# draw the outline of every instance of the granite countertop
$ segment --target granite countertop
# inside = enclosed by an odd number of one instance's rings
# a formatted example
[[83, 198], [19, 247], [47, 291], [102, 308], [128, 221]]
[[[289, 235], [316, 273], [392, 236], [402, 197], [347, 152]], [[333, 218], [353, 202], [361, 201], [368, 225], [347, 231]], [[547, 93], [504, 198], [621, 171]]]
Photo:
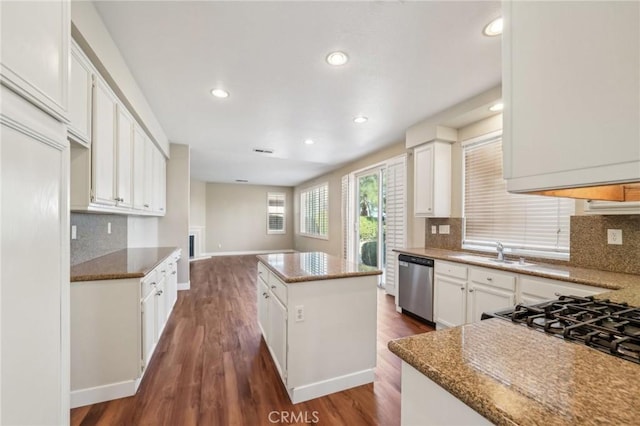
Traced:
[[413, 336], [392, 341], [388, 345], [390, 350], [460, 400], [497, 425], [560, 425], [637, 424], [640, 413], [640, 366], [582, 345], [569, 343], [555, 337], [499, 319], [491, 319], [477, 323]]
[[344, 278], [373, 275], [380, 275], [383, 271], [364, 265], [360, 265], [346, 261], [340, 258], [321, 252], [309, 252], [307, 253], [281, 253], [262, 255], [258, 255], [257, 258], [285, 283], [294, 283], [312, 281]]
[[[473, 409], [496, 424], [520, 425], [537, 424], [560, 425], [583, 424], [635, 424], [640, 416], [640, 366], [602, 352], [499, 319], [492, 319], [458, 327], [413, 336], [388, 342], [390, 350]], [[480, 261], [476, 262], [464, 257], [467, 252], [422, 248], [394, 250], [401, 253], [463, 263], [600, 287], [608, 290], [595, 297], [640, 306], [640, 275], [626, 274], [537, 262], [529, 268], [514, 264], [496, 265]]]
[[[531, 266], [522, 266], [517, 263], [507, 264], [492, 263], [471, 260], [469, 257], [477, 254], [468, 252], [428, 248], [393, 249], [400, 253], [474, 265], [518, 273], [599, 287], [612, 290], [629, 289], [636, 290], [627, 293], [627, 303], [636, 306], [640, 306], [640, 275], [610, 272], [592, 269], [534, 261]], [[604, 298], [615, 297], [619, 292], [607, 292], [599, 296]], [[488, 258], [492, 256], [488, 255], [478, 255], [476, 256]], [[623, 300], [615, 300], [620, 302]]]
[[132, 248], [120, 250], [70, 267], [70, 282], [136, 278], [142, 278], [179, 248], [175, 247], [156, 247], [154, 248]]

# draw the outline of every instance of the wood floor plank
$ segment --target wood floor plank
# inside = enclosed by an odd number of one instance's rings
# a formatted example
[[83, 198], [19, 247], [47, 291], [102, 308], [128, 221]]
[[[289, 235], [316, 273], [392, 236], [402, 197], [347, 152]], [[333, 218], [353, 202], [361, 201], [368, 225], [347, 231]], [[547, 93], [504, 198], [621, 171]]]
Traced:
[[395, 311], [394, 299], [378, 290], [378, 332], [376, 378], [373, 383], [295, 405], [291, 403], [257, 325], [256, 294], [257, 261], [255, 256], [227, 256], [191, 262], [191, 290], [179, 292], [179, 297], [136, 396], [78, 408], [71, 411], [72, 426], [115, 425], [136, 425], [199, 426], [238, 425], [308, 424], [314, 420], [323, 425], [377, 425], [392, 426], [400, 423], [400, 360], [386, 348], [390, 339], [434, 330], [428, 326]]

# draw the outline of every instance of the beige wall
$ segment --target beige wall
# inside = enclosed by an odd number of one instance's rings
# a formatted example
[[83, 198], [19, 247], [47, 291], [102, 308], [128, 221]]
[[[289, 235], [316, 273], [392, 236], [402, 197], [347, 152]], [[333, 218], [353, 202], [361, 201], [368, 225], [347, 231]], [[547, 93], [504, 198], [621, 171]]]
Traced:
[[206, 182], [191, 179], [190, 184], [190, 207], [189, 226], [194, 227], [206, 227]]
[[[363, 169], [402, 154], [411, 152], [406, 149], [404, 140], [360, 159], [337, 170], [313, 179], [297, 186], [294, 191], [295, 242], [294, 248], [300, 252], [321, 251], [336, 256], [342, 256], [342, 242], [341, 179], [346, 174]], [[325, 182], [329, 185], [329, 231], [327, 240], [299, 235], [299, 202], [300, 192], [307, 188]], [[408, 203], [407, 210], [408, 226], [407, 237], [409, 246], [424, 246], [424, 219], [415, 219], [412, 214], [413, 208], [413, 164], [412, 157], [408, 156], [407, 161], [408, 171], [407, 169]]]
[[158, 233], [158, 229], [159, 221], [158, 217], [131, 216], [127, 216], [127, 227], [128, 231], [127, 240], [127, 248], [151, 247], [155, 247], [159, 246]]
[[[205, 249], [206, 253], [225, 252], [266, 251], [289, 250], [294, 248], [292, 215], [293, 207], [293, 189], [289, 187], [280, 187], [234, 184], [206, 183], [206, 245]], [[267, 192], [285, 192], [287, 201], [286, 234], [266, 234]]]
[[167, 203], [166, 216], [159, 218], [159, 245], [182, 248], [182, 256], [178, 264], [178, 283], [189, 283], [189, 241], [188, 237], [189, 233], [190, 182], [190, 150], [188, 145], [170, 144], [170, 159], [167, 163]]

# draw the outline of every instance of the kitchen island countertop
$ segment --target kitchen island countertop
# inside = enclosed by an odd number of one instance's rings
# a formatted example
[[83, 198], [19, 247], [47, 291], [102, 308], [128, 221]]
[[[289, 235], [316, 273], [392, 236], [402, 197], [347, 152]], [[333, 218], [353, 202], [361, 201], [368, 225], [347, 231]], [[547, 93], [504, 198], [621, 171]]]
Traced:
[[179, 249], [176, 247], [155, 247], [151, 248], [133, 248], [123, 249], [70, 267], [70, 282], [105, 280], [136, 278], [142, 278], [168, 257], [172, 253]]
[[305, 253], [278, 253], [262, 255], [256, 257], [286, 284], [322, 280], [346, 278], [361, 276], [376, 275], [382, 274], [382, 271], [369, 266], [356, 264], [322, 252], [309, 252]]

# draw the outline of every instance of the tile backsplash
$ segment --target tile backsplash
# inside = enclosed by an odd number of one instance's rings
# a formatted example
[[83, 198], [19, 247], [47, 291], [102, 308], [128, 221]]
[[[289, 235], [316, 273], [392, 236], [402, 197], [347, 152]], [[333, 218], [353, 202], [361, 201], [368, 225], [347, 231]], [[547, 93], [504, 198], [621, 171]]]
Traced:
[[[573, 266], [624, 273], [640, 274], [640, 215], [583, 215], [571, 217], [570, 228], [570, 259], [569, 264]], [[455, 250], [460, 250], [462, 246], [463, 218], [427, 218], [425, 230], [425, 247]], [[607, 229], [618, 229], [622, 231], [622, 245], [608, 245], [607, 240]], [[442, 225], [450, 225], [450, 234], [441, 234], [438, 229]], [[437, 226], [438, 234], [431, 234], [432, 226]], [[538, 259], [550, 263], [565, 263], [560, 261]]]
[[[70, 222], [71, 226], [76, 226], [77, 239], [70, 239], [70, 251], [71, 265], [75, 265], [83, 262], [127, 247], [127, 216], [120, 215], [98, 214], [71, 213]], [[109, 222], [111, 225], [111, 235], [107, 232]]]
[[[597, 215], [571, 216], [570, 233], [570, 248], [571, 258], [570, 262], [573, 266], [577, 266], [616, 272], [640, 274], [640, 215], [611, 215], [605, 216]], [[607, 243], [607, 229], [618, 229], [622, 231], [622, 245], [611, 245]]]

